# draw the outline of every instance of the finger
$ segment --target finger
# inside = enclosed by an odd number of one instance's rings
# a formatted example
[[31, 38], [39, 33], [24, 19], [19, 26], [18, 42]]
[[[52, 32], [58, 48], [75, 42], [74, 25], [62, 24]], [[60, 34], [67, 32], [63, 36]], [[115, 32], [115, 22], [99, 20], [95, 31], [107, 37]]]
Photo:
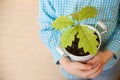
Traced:
[[75, 62], [76, 68], [82, 70], [90, 70], [91, 68], [92, 67], [88, 64], [84, 64], [79, 62]]
[[88, 76], [88, 78], [92, 78], [90, 79], [95, 78], [102, 72], [103, 68], [103, 67], [102, 65], [100, 69], [99, 67], [99, 70], [95, 73], [91, 75]]
[[88, 71], [85, 71], [81, 72], [85, 75], [83, 76], [88, 76], [94, 74], [101, 68], [102, 64], [101, 62], [98, 66], [95, 66], [97, 67]]
[[100, 63], [101, 65], [101, 62], [99, 62], [91, 66], [91, 70], [92, 69], [96, 68]]
[[87, 62], [87, 64], [91, 64], [89, 65], [94, 66], [97, 64], [101, 62], [99, 58], [97, 57], [99, 56], [95, 56], [95, 57]]
[[86, 62], [89, 63], [93, 64], [99, 62], [100, 60], [96, 55], [95, 57], [88, 61]]

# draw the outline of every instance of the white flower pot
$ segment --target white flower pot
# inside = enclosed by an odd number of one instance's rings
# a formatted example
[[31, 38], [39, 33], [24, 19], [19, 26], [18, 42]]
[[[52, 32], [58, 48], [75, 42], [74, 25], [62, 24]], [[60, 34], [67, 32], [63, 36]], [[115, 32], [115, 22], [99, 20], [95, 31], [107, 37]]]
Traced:
[[[77, 61], [85, 62], [89, 60], [95, 56], [96, 55], [93, 55], [89, 54], [91, 55], [81, 56], [76, 56], [70, 53], [65, 49], [59, 46], [58, 45], [57, 49], [61, 54], [65, 56], [69, 56], [72, 60]], [[81, 26], [86, 26], [90, 29], [94, 30], [98, 36], [100, 41], [99, 43], [98, 50], [100, 48], [101, 44], [101, 34], [105, 33], [106, 32], [107, 32], [106, 26], [105, 26], [103, 22], [99, 21], [98, 22], [95, 27], [88, 25], [83, 25]], [[104, 28], [104, 32], [102, 32], [101, 33], [95, 28], [98, 24], [103, 30]]]

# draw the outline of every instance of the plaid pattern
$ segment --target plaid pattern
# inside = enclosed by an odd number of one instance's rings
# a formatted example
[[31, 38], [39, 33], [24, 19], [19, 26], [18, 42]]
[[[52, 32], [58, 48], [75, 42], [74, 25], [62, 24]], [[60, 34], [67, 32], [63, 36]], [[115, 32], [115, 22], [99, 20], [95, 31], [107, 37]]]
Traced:
[[[99, 14], [98, 15], [96, 18], [92, 19], [85, 20], [81, 21], [81, 24], [95, 24], [100, 20], [104, 22], [107, 27], [107, 32], [105, 34], [101, 35], [102, 37], [102, 41], [101, 50], [106, 49], [110, 50], [110, 51], [114, 52], [115, 56], [106, 64], [104, 70], [105, 70], [111, 67], [116, 64], [120, 57], [120, 21], [119, 23], [120, 15], [120, 9], [119, 11], [120, 5], [120, 0], [39, 0], [39, 18], [38, 18], [40, 25], [41, 29], [40, 32], [40, 36], [42, 40], [47, 46], [50, 50], [54, 58], [55, 63], [58, 63], [58, 60], [62, 57], [58, 51], [56, 49], [57, 46], [60, 45], [60, 38], [61, 32], [57, 31], [59, 30], [54, 30], [51, 24], [56, 18], [62, 15], [69, 15], [69, 14], [79, 10], [84, 6], [91, 5], [89, 6], [93, 6], [97, 8]], [[63, 73], [67, 78], [71, 78], [76, 77], [66, 73], [61, 67], [61, 70]], [[98, 30], [100, 29], [98, 28], [97, 28]]]

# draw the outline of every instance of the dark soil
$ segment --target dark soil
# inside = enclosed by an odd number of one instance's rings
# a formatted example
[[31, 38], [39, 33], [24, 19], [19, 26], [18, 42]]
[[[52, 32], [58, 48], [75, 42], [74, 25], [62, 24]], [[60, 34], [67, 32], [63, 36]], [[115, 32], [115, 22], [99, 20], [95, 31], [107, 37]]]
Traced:
[[[66, 50], [72, 54], [76, 56], [85, 56], [91, 54], [88, 52], [85, 53], [83, 49], [84, 48], [78, 48], [78, 43], [80, 39], [76, 37], [77, 35], [77, 33], [74, 37], [74, 41], [72, 41], [72, 46], [67, 46]], [[100, 41], [97, 34], [95, 33], [93, 34], [97, 35], [97, 39], [96, 39], [100, 44]], [[97, 45], [96, 47], [98, 47]]]

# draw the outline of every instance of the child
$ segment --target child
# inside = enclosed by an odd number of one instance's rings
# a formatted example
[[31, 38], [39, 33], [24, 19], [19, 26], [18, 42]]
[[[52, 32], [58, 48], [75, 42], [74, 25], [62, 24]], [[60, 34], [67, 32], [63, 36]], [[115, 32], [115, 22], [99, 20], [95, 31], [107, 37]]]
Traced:
[[[60, 65], [61, 72], [62, 72], [65, 77], [69, 80], [120, 80], [120, 38], [120, 21], [119, 23], [120, 15], [120, 0], [40, 0], [40, 5], [39, 20], [41, 29], [40, 34], [41, 38], [50, 50], [54, 58], [56, 64]], [[60, 45], [60, 37], [61, 33], [57, 30], [54, 30], [54, 29], [51, 25], [52, 22], [58, 17], [62, 15], [68, 15], [76, 11], [81, 9], [83, 6], [87, 6], [87, 5], [96, 7], [99, 13], [97, 17], [94, 19], [90, 19], [86, 21], [83, 21], [83, 23], [88, 24], [97, 24], [95, 23], [99, 20], [102, 20], [105, 24], [107, 27], [107, 31], [106, 33], [102, 35], [102, 42], [100, 50], [96, 56], [85, 64], [75, 61], [71, 61], [70, 58], [67, 57], [63, 57], [56, 49], [56, 47]]]

